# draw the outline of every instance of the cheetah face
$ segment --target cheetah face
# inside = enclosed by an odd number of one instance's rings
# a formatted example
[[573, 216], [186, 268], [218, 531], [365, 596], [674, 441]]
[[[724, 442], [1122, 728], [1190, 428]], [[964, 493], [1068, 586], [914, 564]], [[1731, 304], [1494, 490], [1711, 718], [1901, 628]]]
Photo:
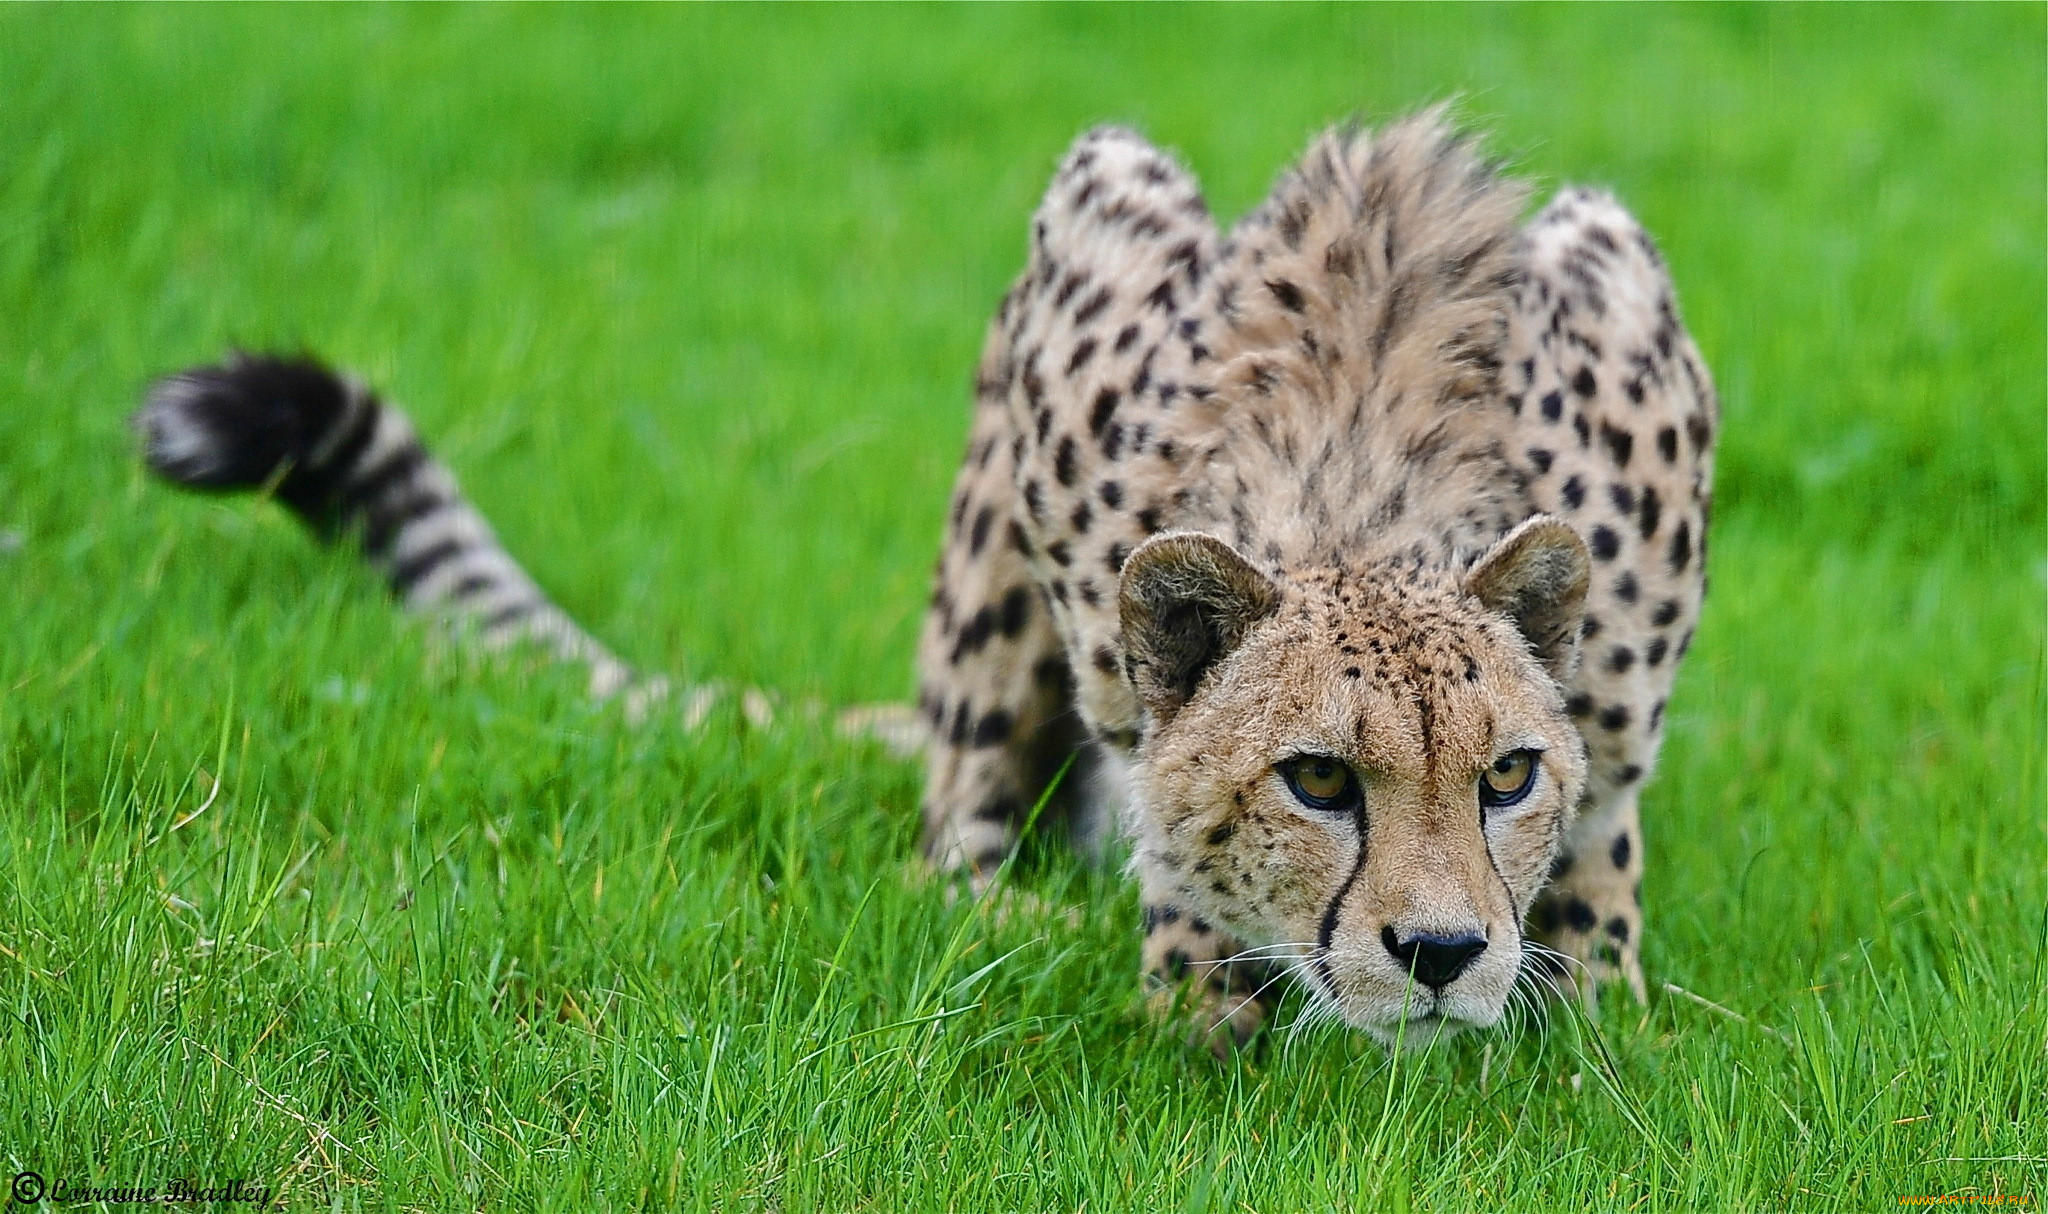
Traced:
[[1524, 962], [1521, 920], [1541, 886], [1585, 784], [1584, 744], [1564, 708], [1558, 684], [1574, 660], [1587, 578], [1586, 550], [1570, 526], [1540, 515], [1513, 531], [1461, 578], [1405, 568], [1296, 571], [1271, 579], [1213, 536], [1186, 534], [1157, 537], [1132, 556], [1119, 589], [1124, 641], [1149, 726], [1132, 770], [1138, 860], [1191, 908], [1293, 968], [1325, 1010], [1391, 1044], [1403, 1031], [1409, 1044], [1500, 1019]]

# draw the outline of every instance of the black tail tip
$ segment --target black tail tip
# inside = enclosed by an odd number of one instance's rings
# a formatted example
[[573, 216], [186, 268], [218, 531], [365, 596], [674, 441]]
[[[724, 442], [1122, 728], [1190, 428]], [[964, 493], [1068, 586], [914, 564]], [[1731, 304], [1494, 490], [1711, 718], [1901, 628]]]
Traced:
[[132, 423], [142, 437], [146, 462], [158, 475], [189, 487], [213, 489], [253, 488], [267, 482], [289, 464], [301, 461], [346, 414], [353, 388], [339, 376], [311, 356], [277, 356], [236, 352], [220, 365], [194, 368], [171, 375], [153, 384]]

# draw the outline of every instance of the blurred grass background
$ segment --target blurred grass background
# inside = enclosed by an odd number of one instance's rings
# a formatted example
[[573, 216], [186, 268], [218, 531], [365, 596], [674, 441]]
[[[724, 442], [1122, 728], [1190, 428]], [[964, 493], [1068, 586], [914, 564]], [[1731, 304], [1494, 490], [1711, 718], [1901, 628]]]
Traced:
[[[2044, 18], [2040, 6], [1858, 7], [13, 7], [0, 11], [0, 951], [0, 1164], [102, 1184], [151, 1175], [271, 1177], [304, 1204], [939, 1208], [1884, 1207], [1917, 1192], [2048, 1193], [2044, 836]], [[845, 702], [902, 697], [983, 324], [1023, 257], [1025, 219], [1066, 141], [1095, 121], [1132, 121], [1191, 164], [1222, 217], [1247, 210], [1315, 129], [1353, 112], [1377, 120], [1447, 96], [1528, 176], [1612, 186], [1658, 236], [1724, 400], [1710, 600], [1647, 805], [1649, 970], [1748, 1019], [1672, 995], [1608, 1011], [1605, 1054], [1572, 1025], [1461, 1042], [1401, 1068], [1342, 1036], [1297, 1036], [1217, 1071], [1134, 1016], [1135, 905], [1114, 878], [1055, 863], [1039, 890], [1092, 906], [1087, 924], [976, 924], [900, 874], [915, 839], [915, 770], [822, 736], [630, 730], [577, 702], [578, 679], [452, 662], [403, 622], [348, 554], [315, 550], [274, 507], [182, 499], [144, 482], [123, 422], [149, 378], [236, 346], [313, 348], [401, 401], [542, 583], [631, 661]]]

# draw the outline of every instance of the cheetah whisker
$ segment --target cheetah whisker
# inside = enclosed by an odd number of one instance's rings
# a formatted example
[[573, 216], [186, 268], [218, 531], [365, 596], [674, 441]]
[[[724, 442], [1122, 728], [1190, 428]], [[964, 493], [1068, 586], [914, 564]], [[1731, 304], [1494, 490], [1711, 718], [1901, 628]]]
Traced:
[[1255, 946], [1224, 958], [1192, 962], [1193, 965], [1208, 966], [1212, 969], [1240, 961], [1259, 960], [1269, 960], [1281, 958], [1299, 959], [1302, 955], [1298, 950], [1307, 949], [1313, 950], [1316, 946], [1313, 942], [1290, 942]]
[[[1543, 957], [1555, 961], [1569, 972], [1574, 968], [1590, 974], [1590, 968], [1582, 961], [1560, 951], [1532, 940], [1524, 939], [1523, 946], [1532, 957]], [[1518, 973], [1536, 976], [1526, 960]]]

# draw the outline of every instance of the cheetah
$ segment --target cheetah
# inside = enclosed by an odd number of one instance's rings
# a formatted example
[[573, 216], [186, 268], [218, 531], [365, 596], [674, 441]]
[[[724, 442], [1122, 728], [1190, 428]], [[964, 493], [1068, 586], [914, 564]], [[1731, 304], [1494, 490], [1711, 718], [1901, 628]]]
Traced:
[[[976, 405], [919, 643], [916, 723], [882, 711], [847, 715], [922, 752], [924, 851], [929, 868], [987, 890], [1044, 803], [1054, 825], [1091, 852], [1121, 835], [1144, 911], [1140, 965], [1157, 1011], [1222, 1054], [1261, 1031], [1282, 978], [1305, 988], [1313, 1012], [1395, 1044], [1497, 1023], [1525, 978], [1589, 994], [1620, 981], [1642, 1000], [1639, 793], [1653, 770], [1673, 678], [1690, 644], [1702, 596], [1717, 404], [1655, 245], [1608, 194], [1569, 188], [1524, 224], [1526, 189], [1501, 173], [1436, 109], [1371, 132], [1349, 125], [1322, 134], [1255, 212], [1220, 232], [1188, 170], [1127, 128], [1101, 127], [1075, 141], [1031, 221], [1028, 262], [990, 325], [975, 382]], [[504, 548], [396, 407], [313, 360], [245, 355], [160, 380], [136, 417], [150, 467], [176, 484], [219, 491], [265, 486], [325, 538], [353, 535], [405, 604], [499, 647], [533, 642], [588, 669], [594, 697], [624, 696], [635, 715], [676, 698], [692, 723], [731, 688], [677, 688], [637, 674], [554, 605]], [[756, 724], [772, 717], [768, 696], [737, 693]]]
[[1584, 991], [1618, 980], [1642, 1000], [1639, 793], [1653, 769], [1675, 671], [1689, 648], [1702, 596], [1717, 400], [1654, 243], [1609, 194], [1568, 188], [1523, 226], [1525, 194], [1433, 110], [1373, 132], [1342, 127], [1318, 137], [1258, 210], [1221, 233], [1187, 169], [1128, 129], [1086, 133], [1063, 159], [1031, 223], [1028, 261], [989, 328], [976, 380], [976, 408], [918, 652], [919, 708], [930, 735], [923, 813], [930, 861], [985, 882], [1016, 846], [1021, 825], [1062, 755], [1085, 746], [1096, 774], [1063, 808], [1078, 838], [1099, 838], [1106, 805], [1128, 841], [1143, 908], [1142, 965], [1162, 1007], [1182, 1007], [1211, 1042], [1243, 1042], [1264, 1023], [1275, 967], [1305, 985], [1316, 1010], [1390, 1042], [1497, 1022], [1524, 973], [1554, 980], [1568, 966]]

